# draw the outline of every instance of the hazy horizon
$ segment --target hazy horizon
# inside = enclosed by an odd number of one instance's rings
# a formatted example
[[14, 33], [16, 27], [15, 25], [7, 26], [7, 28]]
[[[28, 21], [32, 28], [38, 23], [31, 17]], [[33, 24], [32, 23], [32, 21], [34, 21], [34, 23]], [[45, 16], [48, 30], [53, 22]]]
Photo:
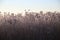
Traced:
[[60, 0], [0, 0], [0, 11], [4, 11], [17, 12], [24, 11], [26, 9], [30, 9], [32, 11], [37, 11], [35, 12], [40, 11], [41, 11], [41, 10], [45, 12], [48, 11], [56, 11], [60, 12], [60, 7], [59, 3], [60, 5]]

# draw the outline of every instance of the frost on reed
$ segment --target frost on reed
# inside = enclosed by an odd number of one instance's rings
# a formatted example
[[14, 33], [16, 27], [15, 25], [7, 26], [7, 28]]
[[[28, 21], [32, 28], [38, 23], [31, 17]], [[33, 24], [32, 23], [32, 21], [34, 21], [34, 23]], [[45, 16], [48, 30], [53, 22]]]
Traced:
[[34, 12], [25, 12], [25, 16], [23, 16], [20, 14], [14, 15], [14, 13], [9, 14], [8, 12], [7, 14], [4, 12], [5, 13], [2, 17], [2, 13], [0, 11], [0, 40], [59, 40], [60, 38], [60, 13], [58, 12], [47, 12], [44, 14], [41, 10], [40, 13]]

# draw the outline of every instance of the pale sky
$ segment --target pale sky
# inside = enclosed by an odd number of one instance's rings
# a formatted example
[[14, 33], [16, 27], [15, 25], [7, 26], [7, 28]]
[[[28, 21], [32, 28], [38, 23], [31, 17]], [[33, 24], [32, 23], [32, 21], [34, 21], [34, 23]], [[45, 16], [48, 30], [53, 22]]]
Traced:
[[60, 13], [60, 0], [0, 0], [0, 11], [7, 11], [16, 12], [14, 11], [18, 12], [23, 11], [26, 9], [30, 9], [32, 11], [42, 11], [40, 10], [45, 11], [59, 11]]

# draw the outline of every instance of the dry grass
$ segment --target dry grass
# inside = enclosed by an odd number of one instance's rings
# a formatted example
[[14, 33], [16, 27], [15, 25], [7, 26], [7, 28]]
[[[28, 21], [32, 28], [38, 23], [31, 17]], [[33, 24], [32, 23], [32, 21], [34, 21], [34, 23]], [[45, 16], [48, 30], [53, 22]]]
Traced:
[[47, 14], [43, 14], [43, 12], [33, 14], [35, 13], [33, 12], [31, 12], [27, 13], [26, 11], [25, 16], [23, 16], [20, 14], [15, 15], [12, 13], [11, 15], [7, 14], [3, 14], [5, 15], [3, 16], [0, 15], [0, 40], [59, 40], [60, 38], [60, 13], [56, 12], [58, 13], [54, 12], [56, 13], [50, 12], [45, 13]]

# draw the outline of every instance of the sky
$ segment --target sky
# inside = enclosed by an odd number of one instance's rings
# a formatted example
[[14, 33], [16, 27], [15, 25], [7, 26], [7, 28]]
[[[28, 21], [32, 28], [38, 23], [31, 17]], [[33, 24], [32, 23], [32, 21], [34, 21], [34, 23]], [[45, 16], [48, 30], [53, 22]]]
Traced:
[[0, 0], [0, 11], [4, 11], [15, 12], [20, 12], [25, 10], [26, 8], [26, 10], [30, 9], [32, 11], [37, 11], [35, 12], [41, 11], [45, 11], [43, 12], [50, 11], [56, 11], [60, 12], [60, 0]]

